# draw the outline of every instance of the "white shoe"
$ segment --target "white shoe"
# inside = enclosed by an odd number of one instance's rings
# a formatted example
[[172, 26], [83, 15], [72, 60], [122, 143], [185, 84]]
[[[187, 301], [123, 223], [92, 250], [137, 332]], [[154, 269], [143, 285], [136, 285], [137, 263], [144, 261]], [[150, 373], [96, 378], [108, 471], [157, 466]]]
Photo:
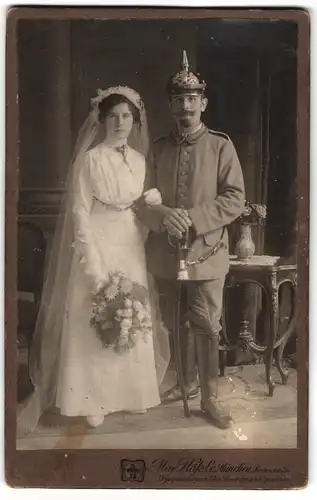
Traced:
[[100, 415], [96, 416], [87, 416], [86, 419], [88, 423], [91, 427], [95, 428], [101, 425], [104, 421], [104, 417], [103, 415]]
[[143, 414], [147, 413], [147, 410], [145, 409], [141, 409], [139, 410], [133, 410], [129, 411], [130, 414], [134, 414], [138, 415], [139, 414]]

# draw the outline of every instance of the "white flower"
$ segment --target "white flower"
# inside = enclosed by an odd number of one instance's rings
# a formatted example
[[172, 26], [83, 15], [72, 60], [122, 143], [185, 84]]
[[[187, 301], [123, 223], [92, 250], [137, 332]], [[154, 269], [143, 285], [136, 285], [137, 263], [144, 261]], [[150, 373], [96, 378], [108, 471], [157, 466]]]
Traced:
[[143, 311], [141, 311], [142, 315], [142, 319], [143, 323], [149, 324], [150, 325], [152, 323], [151, 316], [146, 310], [147, 309], [143, 309]]
[[[123, 279], [121, 283], [121, 290], [122, 292], [127, 294], [131, 292], [133, 287], [133, 285], [131, 281], [127, 279]], [[127, 300], [129, 300], [128, 298]]]
[[147, 328], [151, 328], [152, 324], [150, 319], [148, 318], [144, 318], [143, 322], [142, 322], [144, 327]]
[[115, 284], [113, 284], [108, 287], [106, 292], [106, 296], [108, 300], [112, 300], [118, 295], [119, 291], [119, 289], [117, 285]]
[[119, 340], [119, 345], [123, 346], [127, 344], [127, 339], [125, 338], [120, 337]]
[[122, 327], [121, 325], [120, 331], [120, 335], [127, 336], [129, 335], [129, 328], [128, 328], [125, 326]]
[[132, 300], [128, 299], [125, 299], [124, 304], [126, 308], [131, 308], [132, 306]]
[[124, 313], [124, 317], [128, 318], [132, 318], [133, 314], [133, 312], [131, 308], [127, 309], [126, 309]]
[[124, 313], [124, 311], [120, 309], [119, 309], [116, 311], [115, 318], [117, 321], [121, 321]]
[[136, 309], [138, 311], [143, 310], [143, 306], [141, 302], [139, 301], [133, 301], [133, 305], [134, 309]]
[[144, 200], [146, 204], [151, 205], [158, 205], [162, 204], [162, 198], [161, 194], [158, 189], [154, 188], [149, 190], [144, 193]]
[[121, 271], [116, 271], [112, 273], [110, 273], [110, 279], [111, 283], [112, 283], [118, 286], [120, 282], [124, 275], [123, 274]]
[[145, 316], [145, 315], [144, 311], [140, 310], [139, 310], [137, 314], [137, 317], [140, 322], [142, 322], [144, 320]]
[[149, 314], [146, 310], [145, 312], [145, 317], [147, 321], [149, 321], [152, 325], [152, 318], [154, 323], [154, 317], [153, 319], [151, 314]]
[[127, 318], [126, 318], [121, 321], [121, 327], [124, 328], [129, 328], [132, 326], [132, 322], [131, 319]]
[[117, 270], [109, 274], [109, 279], [112, 284], [119, 285], [121, 280], [124, 278], [124, 274], [121, 271]]

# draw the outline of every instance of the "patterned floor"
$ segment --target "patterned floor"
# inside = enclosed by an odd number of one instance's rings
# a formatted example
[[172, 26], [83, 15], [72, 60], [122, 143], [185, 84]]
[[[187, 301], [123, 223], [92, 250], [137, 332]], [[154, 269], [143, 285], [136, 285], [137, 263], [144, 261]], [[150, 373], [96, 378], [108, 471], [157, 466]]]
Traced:
[[263, 365], [228, 368], [225, 378], [220, 379], [219, 395], [224, 405], [228, 405], [234, 420], [233, 428], [229, 430], [220, 430], [209, 424], [203, 419], [199, 410], [199, 398], [190, 402], [192, 417], [188, 420], [184, 416], [181, 403], [174, 403], [153, 408], [144, 415], [133, 415], [121, 413], [111, 415], [105, 418], [104, 424], [95, 429], [88, 428], [84, 418], [67, 418], [51, 411], [43, 416], [35, 434], [17, 438], [17, 449], [31, 449], [126, 448], [189, 448], [289, 448], [296, 447], [297, 421], [297, 390], [296, 371], [291, 369], [287, 386], [282, 386], [279, 382], [279, 375], [275, 372], [273, 377], [277, 385], [272, 399], [267, 396], [267, 389], [264, 379], [265, 370]]

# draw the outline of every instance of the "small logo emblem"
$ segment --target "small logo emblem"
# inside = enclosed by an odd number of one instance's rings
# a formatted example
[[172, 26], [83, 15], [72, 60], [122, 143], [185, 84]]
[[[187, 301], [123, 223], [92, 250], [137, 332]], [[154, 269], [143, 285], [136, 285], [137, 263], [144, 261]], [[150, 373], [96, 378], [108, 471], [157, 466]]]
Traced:
[[124, 458], [121, 462], [121, 481], [138, 482], [143, 482], [144, 480], [146, 468], [144, 460], [134, 460], [132, 461]]

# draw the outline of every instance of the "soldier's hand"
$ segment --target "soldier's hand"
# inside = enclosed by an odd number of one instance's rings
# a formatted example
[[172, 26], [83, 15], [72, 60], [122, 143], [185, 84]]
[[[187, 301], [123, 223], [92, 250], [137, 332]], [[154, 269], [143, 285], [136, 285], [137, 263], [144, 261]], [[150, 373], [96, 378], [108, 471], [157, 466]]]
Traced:
[[175, 236], [179, 239], [181, 239], [185, 231], [187, 231], [192, 224], [192, 222], [186, 210], [178, 208], [170, 208], [165, 216], [163, 221], [163, 225], [171, 236]]

